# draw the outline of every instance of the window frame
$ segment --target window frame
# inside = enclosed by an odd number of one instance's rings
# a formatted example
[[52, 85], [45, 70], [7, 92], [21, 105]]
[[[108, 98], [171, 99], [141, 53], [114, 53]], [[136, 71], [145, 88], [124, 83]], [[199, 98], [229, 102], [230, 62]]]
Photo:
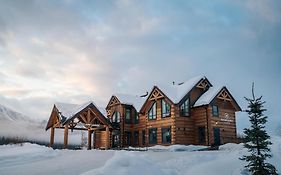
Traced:
[[120, 112], [116, 111], [113, 113], [112, 119], [112, 123], [120, 123], [121, 121], [121, 117]]
[[[162, 127], [161, 130], [161, 134], [162, 144], [171, 144], [172, 140], [171, 127], [171, 126], [167, 127]], [[163, 140], [164, 136], [164, 131], [169, 131], [169, 137], [170, 135], [169, 141], [165, 141], [164, 143], [164, 138]]]
[[[181, 116], [185, 117], [189, 117], [190, 115], [190, 98], [189, 98], [185, 99], [185, 100], [180, 106], [180, 112]], [[182, 107], [183, 105], [183, 109]]]
[[[125, 123], [127, 124], [131, 124], [131, 116], [132, 110], [130, 108], [126, 107], [125, 110]], [[129, 110], [129, 115], [127, 115], [128, 113]], [[129, 118], [126, 117], [129, 116]]]
[[[148, 120], [156, 120], [157, 118], [157, 101], [154, 101], [152, 105], [148, 111]], [[153, 110], [155, 112], [152, 112], [153, 114], [152, 116], [150, 111], [152, 111]], [[155, 109], [155, 111], [153, 109], [154, 107]]]
[[[171, 116], [171, 105], [167, 103], [165, 99], [161, 99], [161, 116], [162, 118], [166, 118]], [[164, 108], [166, 110], [164, 114]], [[168, 110], [166, 109], [169, 109], [169, 112], [167, 113]]]
[[[154, 145], [157, 144], [157, 128], [149, 128], [148, 133], [148, 142], [150, 145]], [[155, 136], [154, 133], [153, 132], [155, 132]], [[151, 135], [152, 134], [154, 135]]]
[[[219, 109], [218, 105], [212, 105], [212, 115], [215, 117], [219, 117]], [[214, 110], [215, 109], [217, 110]]]

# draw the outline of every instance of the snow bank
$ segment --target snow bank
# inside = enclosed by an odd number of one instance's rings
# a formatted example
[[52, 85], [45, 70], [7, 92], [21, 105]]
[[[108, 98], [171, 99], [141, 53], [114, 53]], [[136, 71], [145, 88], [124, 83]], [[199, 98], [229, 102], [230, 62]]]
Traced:
[[81, 175], [108, 175], [112, 174], [117, 175], [132, 175], [130, 174], [137, 175], [155, 175], [159, 174], [164, 175], [176, 175], [176, 173], [170, 170], [166, 170], [160, 167], [154, 162], [150, 161], [146, 156], [142, 155], [135, 154], [134, 152], [121, 151], [117, 151], [113, 157], [113, 158], [106, 162], [106, 164], [102, 167], [98, 169], [95, 169], [84, 173]]
[[149, 147], [148, 150], [152, 151], [156, 151], [163, 152], [161, 151], [175, 152], [179, 152], [184, 151], [188, 152], [197, 151], [203, 149], [208, 148], [207, 146], [203, 146], [187, 145], [188, 146], [184, 145], [173, 145], [169, 146], [155, 145], [157, 146]]

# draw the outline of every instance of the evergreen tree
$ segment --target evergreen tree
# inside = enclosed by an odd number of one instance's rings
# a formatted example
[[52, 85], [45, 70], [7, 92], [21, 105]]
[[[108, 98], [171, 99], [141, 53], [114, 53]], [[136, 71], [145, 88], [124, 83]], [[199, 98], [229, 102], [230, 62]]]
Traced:
[[244, 97], [248, 102], [248, 109], [245, 111], [248, 113], [250, 122], [251, 124], [250, 128], [244, 128], [245, 139], [246, 143], [245, 141], [244, 147], [248, 149], [249, 155], [245, 155], [240, 159], [249, 162], [245, 167], [254, 175], [277, 175], [276, 168], [272, 164], [264, 162], [266, 159], [271, 157], [270, 150], [268, 146], [272, 144], [269, 139], [270, 137], [265, 130], [265, 126], [264, 126], [267, 121], [267, 116], [264, 116], [263, 112], [267, 110], [262, 106], [265, 102], [261, 100], [262, 96], [258, 98], [255, 98], [254, 91], [254, 83], [252, 89], [252, 99]]

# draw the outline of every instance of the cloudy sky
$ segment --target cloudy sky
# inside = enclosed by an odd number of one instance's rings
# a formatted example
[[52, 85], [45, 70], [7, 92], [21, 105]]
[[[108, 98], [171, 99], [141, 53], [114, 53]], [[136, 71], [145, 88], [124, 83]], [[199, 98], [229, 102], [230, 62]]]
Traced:
[[[271, 129], [275, 126], [277, 122], [281, 123], [280, 107], [281, 91], [281, 0], [238, 0], [234, 1], [216, 0], [209, 2], [198, 0], [178, 0], [174, 1], [146, 0], [138, 1], [130, 0], [86, 1], [66, 0], [62, 1], [52, 0], [45, 1], [39, 0], [1, 0], [0, 11], [0, 103], [34, 118], [48, 118], [53, 104], [58, 101], [74, 103], [80, 103], [92, 99], [101, 106], [105, 106], [112, 94], [118, 92], [134, 94], [143, 94], [156, 83], [162, 83], [181, 82], [197, 75], [206, 75], [213, 85], [226, 85], [243, 109], [247, 106], [243, 97], [251, 95], [251, 83], [255, 82], [257, 95], [263, 95], [266, 101]], [[242, 128], [246, 121], [244, 114], [238, 114], [238, 127]]]

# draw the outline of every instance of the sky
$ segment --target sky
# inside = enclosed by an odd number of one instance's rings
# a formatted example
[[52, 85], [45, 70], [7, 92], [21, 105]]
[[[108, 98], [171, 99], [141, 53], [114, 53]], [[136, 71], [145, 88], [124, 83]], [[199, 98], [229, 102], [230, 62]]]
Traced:
[[[89, 100], [93, 100], [100, 106], [106, 106], [112, 94], [117, 93], [125, 93], [141, 95], [150, 90], [155, 83], [163, 83], [181, 82], [199, 75], [205, 75], [214, 86], [226, 85], [243, 110], [248, 106], [243, 97], [251, 97], [251, 84], [255, 81], [255, 90], [257, 96], [263, 95], [269, 118], [269, 127], [272, 131], [281, 121], [280, 109], [281, 65], [281, 0], [238, 0], [234, 1], [220, 0], [209, 1], [197, 0], [177, 0], [173, 1], [165, 0], [110, 0], [106, 1], [96, 0], [25, 0], [0, 0], [0, 104], [4, 105], [34, 118], [41, 119], [48, 119], [54, 102], [82, 103]], [[237, 113], [237, 123], [239, 130], [247, 125], [247, 116], [242, 113]]]

